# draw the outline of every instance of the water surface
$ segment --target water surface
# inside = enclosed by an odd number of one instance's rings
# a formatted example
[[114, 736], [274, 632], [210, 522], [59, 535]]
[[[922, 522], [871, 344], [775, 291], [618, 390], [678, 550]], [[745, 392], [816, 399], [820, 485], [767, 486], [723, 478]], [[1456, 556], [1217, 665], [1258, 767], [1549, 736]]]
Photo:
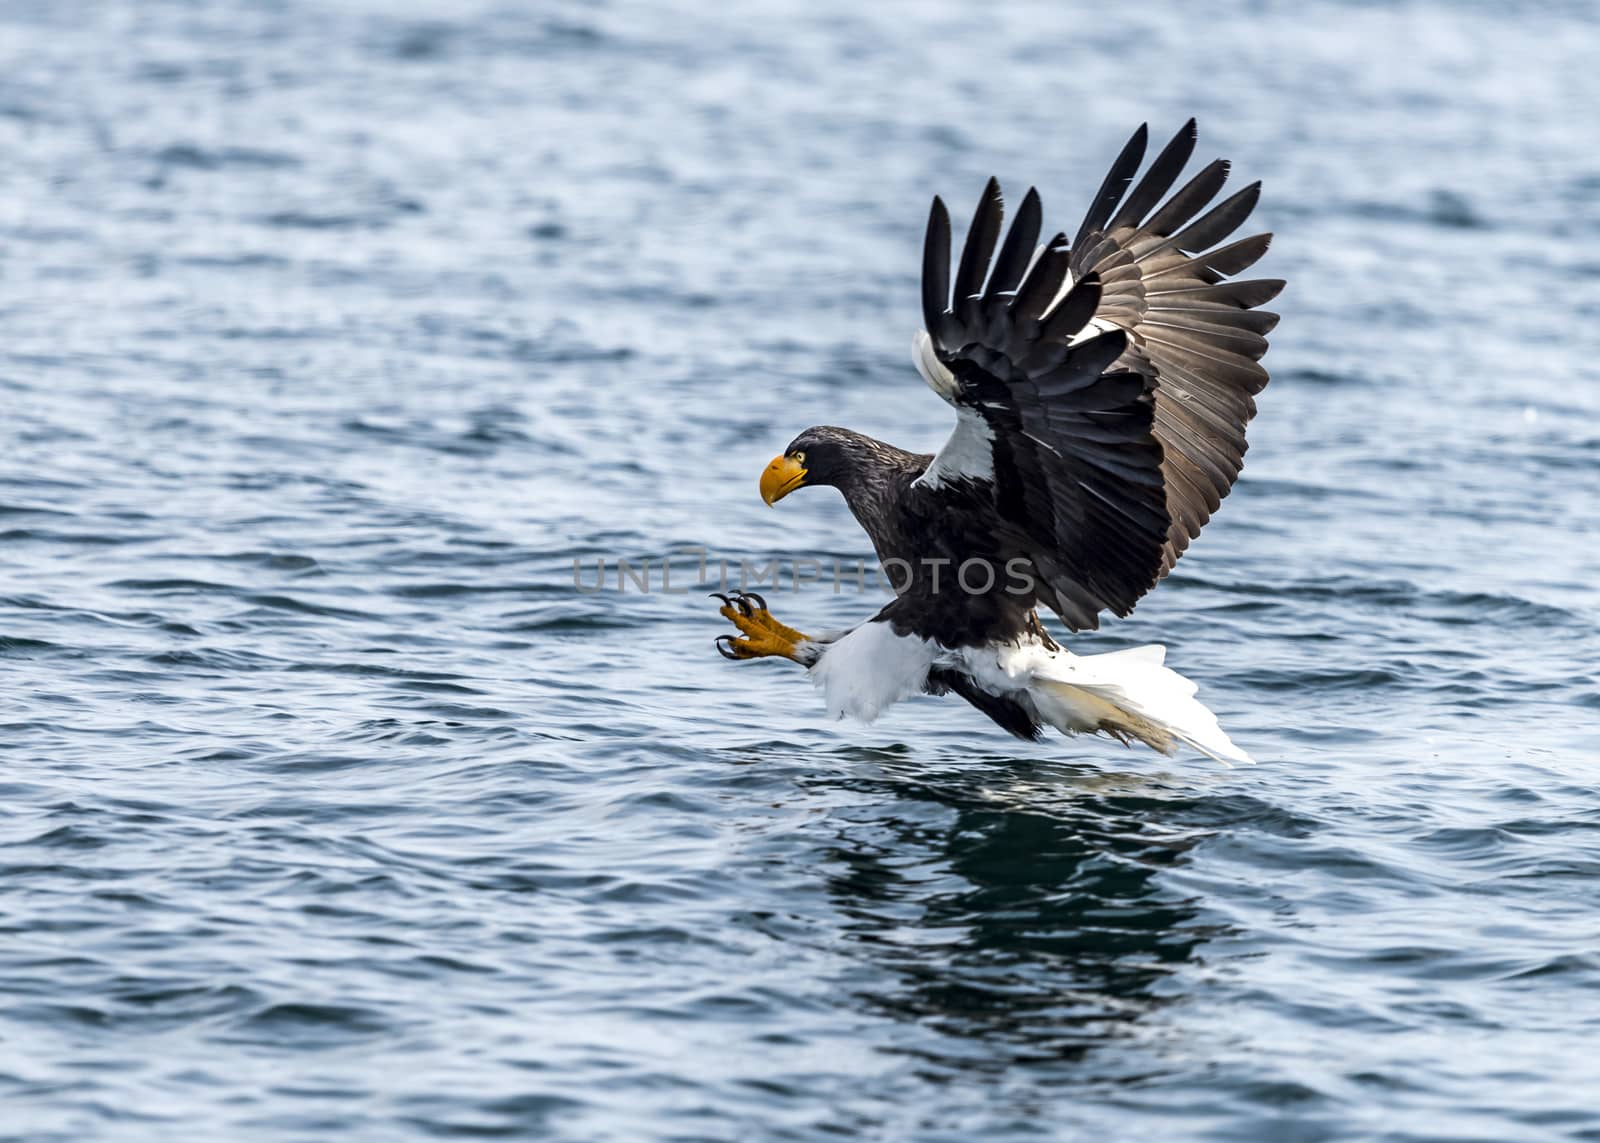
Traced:
[[[650, 4], [109, 3], [18, 2], [0, 11], [0, 935], [0, 1136], [20, 1139], [873, 1138], [1593, 1139], [1599, 1137], [1600, 687], [1600, 431], [1600, 28], [1588, 4], [1278, 3], [1075, 5]], [[710, 647], [723, 625], [701, 593], [575, 592], [573, 559], [863, 559], [869, 546], [831, 493], [762, 506], [754, 482], [767, 458], [809, 423], [843, 423], [912, 448], [935, 448], [950, 418], [909, 367], [922, 222], [934, 191], [966, 210], [987, 176], [1042, 188], [1049, 225], [1071, 227], [1122, 138], [1143, 119], [1164, 135], [1194, 113], [1210, 154], [1267, 183], [1259, 220], [1280, 236], [1262, 271], [1291, 279], [1246, 474], [1218, 518], [1136, 616], [1071, 644], [1089, 652], [1160, 640], [1260, 766], [1240, 771], [1083, 740], [1017, 744], [960, 703], [915, 699], [870, 728], [834, 725], [787, 664], [726, 664]], [[775, 612], [800, 627], [842, 627], [882, 600], [826, 587], [772, 594]]]

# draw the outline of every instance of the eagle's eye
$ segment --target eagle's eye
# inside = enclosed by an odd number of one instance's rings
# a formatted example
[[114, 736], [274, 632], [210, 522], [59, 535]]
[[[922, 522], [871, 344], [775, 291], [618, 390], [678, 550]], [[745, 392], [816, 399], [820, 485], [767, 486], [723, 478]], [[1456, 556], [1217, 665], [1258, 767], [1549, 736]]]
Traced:
[[795, 461], [803, 465], [806, 460], [805, 451], [799, 451], [794, 454]]

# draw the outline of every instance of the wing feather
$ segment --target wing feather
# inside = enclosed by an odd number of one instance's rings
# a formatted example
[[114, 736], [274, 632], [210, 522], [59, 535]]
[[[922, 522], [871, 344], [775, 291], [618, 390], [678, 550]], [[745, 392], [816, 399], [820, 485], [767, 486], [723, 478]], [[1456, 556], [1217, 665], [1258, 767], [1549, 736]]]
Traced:
[[1173, 235], [1169, 241], [1170, 247], [1182, 251], [1199, 251], [1215, 245], [1228, 237], [1241, 226], [1252, 212], [1259, 199], [1261, 185], [1258, 181], [1237, 192]]
[[983, 299], [988, 302], [1003, 294], [1015, 291], [1021, 282], [1033, 256], [1041, 227], [1042, 213], [1041, 201], [1036, 189], [1030, 188], [1022, 201], [1015, 219], [998, 254]]
[[[1171, 188], [1192, 155], [1198, 136], [1196, 120], [1191, 118], [1164, 148], [1128, 199], [1123, 208], [1109, 226], [1098, 226], [1094, 229], [1115, 230], [1134, 223], [1148, 213]], [[1079, 242], [1085, 235], [1080, 234]]]
[[1142, 162], [1148, 139], [1148, 126], [1142, 123], [1117, 156], [1090, 205], [1072, 243], [1073, 248], [1081, 244], [1086, 235], [1104, 228], [1107, 220], [1120, 202], [1125, 191]]
[[1169, 199], [1142, 228], [1153, 235], [1168, 236], [1183, 226], [1214, 199], [1226, 182], [1231, 166], [1226, 160], [1218, 159], [1212, 162]]
[[[1255, 263], [1267, 251], [1271, 235], [1253, 235], [1218, 247], [1243, 225], [1259, 201], [1260, 183], [1253, 183], [1206, 209], [1222, 188], [1230, 169], [1223, 159], [1209, 164], [1157, 208], [1156, 199], [1176, 181], [1176, 171], [1163, 168], [1156, 197], [1134, 194], [1103, 231], [1085, 235], [1069, 261], [1072, 275], [1100, 274], [1106, 293], [1094, 318], [1128, 330], [1132, 343], [1120, 366], [1146, 371], [1155, 381], [1153, 433], [1162, 446], [1172, 524], [1163, 558], [1163, 574], [1169, 570], [1219, 505], [1239, 473], [1246, 448], [1245, 429], [1256, 408], [1253, 398], [1268, 382], [1268, 373], [1257, 363], [1267, 350], [1266, 334], [1276, 326], [1277, 315], [1254, 309], [1275, 297], [1284, 286], [1282, 280], [1226, 281]], [[1184, 125], [1145, 178], [1170, 155], [1186, 161], [1193, 152], [1193, 124]]]
[[1056, 298], [1067, 276], [1070, 258], [1070, 252], [1063, 234], [1058, 233], [1043, 249], [1018, 289], [1010, 308], [1012, 319], [1025, 334], [1037, 332], [1026, 329], [1027, 323], [1038, 321]]
[[1090, 274], [1073, 285], [1062, 302], [1055, 307], [1041, 327], [1038, 340], [1043, 343], [1058, 343], [1067, 341], [1084, 328], [1096, 312], [1101, 302], [1103, 291], [1102, 282], [1097, 274]]
[[1150, 296], [1171, 294], [1183, 296], [1174, 299], [1174, 304], [1205, 304], [1243, 310], [1265, 304], [1275, 298], [1284, 289], [1285, 281], [1278, 279], [1258, 279], [1217, 284], [1196, 284], [1181, 282], [1149, 286], [1147, 291]]
[[1003, 205], [998, 181], [991, 177], [979, 202], [965, 241], [954, 283], [954, 304], [956, 320], [963, 325], [971, 325], [976, 319], [981, 301], [981, 292], [1003, 219]]
[[950, 269], [951, 229], [948, 211], [941, 198], [935, 196], [932, 203], [925, 239], [922, 273], [922, 301], [925, 329], [936, 339], [940, 336], [950, 298]]

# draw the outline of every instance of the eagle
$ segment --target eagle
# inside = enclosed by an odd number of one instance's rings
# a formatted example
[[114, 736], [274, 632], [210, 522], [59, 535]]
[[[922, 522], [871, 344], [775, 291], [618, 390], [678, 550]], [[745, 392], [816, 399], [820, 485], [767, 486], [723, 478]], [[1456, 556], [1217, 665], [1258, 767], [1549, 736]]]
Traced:
[[713, 593], [740, 634], [719, 636], [716, 648], [730, 660], [783, 657], [803, 666], [822, 691], [830, 714], [870, 722], [892, 704], [918, 693], [959, 696], [1018, 738], [1038, 739], [1047, 725], [1069, 734], [1096, 733], [1174, 753], [1179, 742], [1225, 763], [1249, 761], [1195, 696], [1197, 685], [1166, 666], [1161, 644], [1081, 656], [1062, 648], [1039, 619], [1043, 606], [1073, 632], [1096, 629], [1104, 611], [1122, 618], [1170, 571], [1235, 484], [1247, 446], [1245, 431], [1269, 375], [1259, 363], [1279, 316], [1258, 308], [1281, 292], [1283, 280], [1235, 278], [1267, 252], [1270, 233], [1229, 241], [1258, 203], [1259, 181], [1214, 204], [1230, 172], [1226, 160], [1213, 161], [1172, 192], [1195, 148], [1198, 131], [1191, 118], [1134, 183], [1147, 153], [1148, 125], [1140, 126], [1116, 157], [1073, 237], [1060, 232], [1041, 243], [1042, 205], [1033, 188], [1024, 195], [1002, 240], [1004, 205], [999, 183], [991, 177], [980, 197], [952, 276], [950, 212], [936, 195], [928, 218], [921, 271], [922, 329], [914, 335], [913, 360], [925, 383], [955, 409], [956, 426], [937, 454], [914, 453], [841, 427], [804, 429], [761, 473], [759, 491], [770, 507], [802, 487], [835, 487], [869, 538], [895, 597], [867, 621], [847, 629], [809, 636], [780, 622], [754, 592]]

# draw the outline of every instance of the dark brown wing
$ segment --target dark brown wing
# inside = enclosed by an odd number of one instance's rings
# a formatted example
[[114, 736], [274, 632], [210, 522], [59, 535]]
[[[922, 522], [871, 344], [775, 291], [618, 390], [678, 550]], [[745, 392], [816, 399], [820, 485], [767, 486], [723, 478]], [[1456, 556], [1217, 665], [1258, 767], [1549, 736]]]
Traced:
[[1110, 368], [1127, 351], [1127, 334], [1119, 328], [1096, 334], [1084, 328], [1100, 302], [1100, 285], [1093, 274], [1079, 281], [1056, 306], [1050, 307], [1067, 273], [1064, 239], [1059, 235], [1029, 267], [1018, 250], [1031, 250], [1037, 230], [1037, 196], [1030, 192], [990, 274], [989, 265], [999, 235], [1002, 207], [998, 185], [990, 180], [969, 233], [949, 298], [949, 218], [941, 200], [934, 200], [925, 252], [924, 297], [931, 338], [919, 341], [919, 363], [931, 384], [958, 409], [958, 428], [916, 484], [934, 495], [950, 484], [964, 487], [951, 501], [971, 505], [974, 493], [992, 498], [994, 551], [1029, 559], [1038, 573], [1038, 597], [1075, 629], [1095, 627], [1102, 609], [1124, 615], [1157, 580], [1169, 525], [1160, 470], [1161, 450], [1153, 435], [1153, 380], [1140, 372]]
[[1224, 281], [1255, 263], [1267, 249], [1271, 235], [1262, 234], [1219, 246], [1242, 225], [1258, 201], [1260, 184], [1255, 182], [1207, 210], [1227, 179], [1229, 164], [1214, 160], [1162, 204], [1194, 150], [1196, 123], [1191, 119], [1161, 152], [1136, 186], [1127, 191], [1145, 149], [1146, 129], [1141, 126], [1125, 148], [1081, 226], [1068, 260], [1071, 277], [1099, 276], [1103, 297], [1094, 318], [1129, 332], [1129, 348], [1116, 365], [1156, 377], [1154, 432], [1164, 451], [1162, 468], [1171, 523], [1161, 573], [1169, 570], [1226, 496], [1238, 475], [1247, 446], [1245, 428], [1257, 409], [1253, 398], [1268, 383], [1268, 374], [1258, 363], [1268, 346], [1265, 336], [1277, 323], [1278, 315], [1254, 309], [1275, 297], [1285, 284], [1280, 280]]
[[958, 426], [919, 484], [992, 483], [999, 540], [1032, 560], [1042, 581], [1039, 598], [1074, 628], [1096, 627], [1101, 609], [1123, 615], [1172, 565], [1232, 485], [1244, 451], [1244, 429], [1267, 374], [1256, 364], [1276, 316], [1250, 310], [1277, 293], [1280, 282], [1223, 283], [1223, 276], [1247, 267], [1265, 250], [1267, 235], [1204, 252], [1240, 225], [1259, 193], [1254, 185], [1195, 220], [1226, 177], [1226, 164], [1211, 165], [1158, 209], [1193, 149], [1192, 120], [1129, 193], [1146, 145], [1142, 127], [1115, 161], [1070, 250], [1062, 234], [1034, 251], [1042, 221], [1038, 196], [1030, 189], [1004, 242], [1000, 241], [1003, 207], [998, 185], [991, 179], [978, 206], [952, 282], [949, 216], [936, 197], [925, 242], [922, 293], [927, 336], [918, 338], [918, 363], [930, 385], [958, 409]]

